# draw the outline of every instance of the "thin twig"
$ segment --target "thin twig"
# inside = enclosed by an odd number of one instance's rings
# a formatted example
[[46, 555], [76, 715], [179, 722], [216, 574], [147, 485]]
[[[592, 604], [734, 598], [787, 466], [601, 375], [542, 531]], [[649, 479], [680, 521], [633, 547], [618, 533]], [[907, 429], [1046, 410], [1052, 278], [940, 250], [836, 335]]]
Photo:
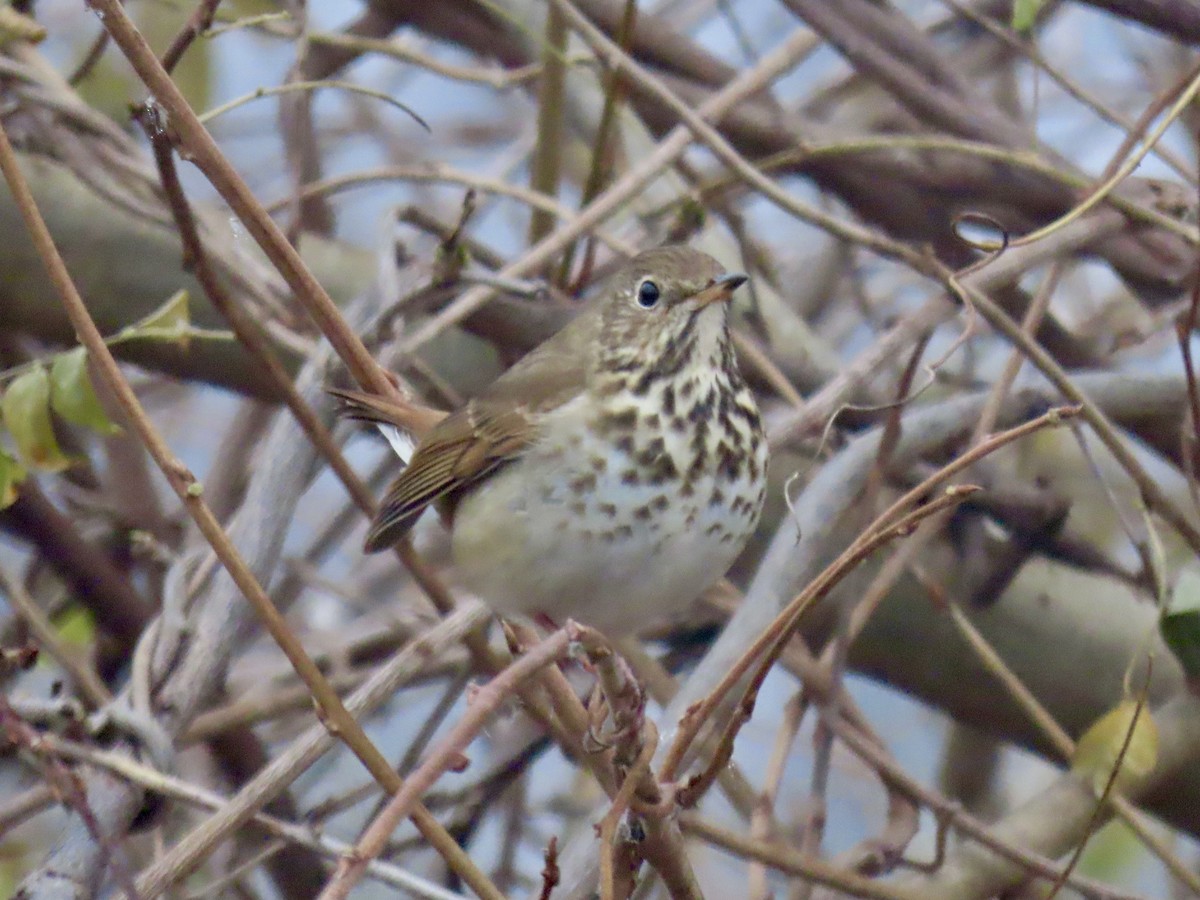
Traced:
[[[110, 351], [70, 277], [21, 172], [6, 132], [0, 125], [0, 166], [27, 228], [81, 343], [85, 346], [99, 374], [133, 428], [220, 561], [312, 693], [331, 730], [354, 752], [386, 789], [396, 791], [401, 780], [349, 712], [262, 587], [203, 499], [203, 486], [173, 453], [154, 427]], [[428, 811], [418, 806], [413, 809], [414, 823], [480, 894], [499, 899], [500, 895]]]
[[112, 700], [112, 694], [85, 658], [81, 658], [77, 650], [72, 650], [61, 640], [57, 631], [42, 610], [16, 578], [12, 577], [5, 567], [0, 566], [0, 586], [19, 617], [27, 623], [35, 639], [71, 677], [89, 707], [96, 710]]
[[360, 385], [385, 396], [396, 396], [393, 384], [343, 318], [335, 303], [309, 270], [299, 255], [232, 167], [159, 61], [118, 0], [92, 0], [91, 5], [101, 17], [105, 27], [157, 101], [167, 110], [172, 127], [186, 149], [192, 162], [197, 165], [236, 214], [307, 310]]
[[183, 55], [199, 35], [207, 31], [211, 26], [221, 0], [200, 0], [192, 14], [162, 56], [162, 65], [167, 73], [171, 73]]
[[698, 837], [715, 846], [746, 858], [757, 860], [774, 869], [853, 896], [881, 900], [920, 900], [920, 895], [889, 884], [840, 869], [822, 860], [802, 855], [789, 846], [774, 842], [755, 840], [748, 836], [722, 828], [693, 812], [686, 811], [680, 814], [681, 825], [688, 834]]
[[[1096, 404], [1081, 391], [1067, 373], [1037, 342], [1033, 340], [990, 298], [958, 280], [952, 272], [944, 271], [943, 276], [947, 285], [959, 296], [976, 307], [989, 324], [1016, 346], [1054, 385], [1069, 401], [1079, 406], [1081, 415], [1137, 486], [1148, 506], [1164, 518], [1180, 535], [1196, 553], [1200, 553], [1200, 531], [1146, 471], [1120, 436], [1116, 427]], [[1200, 90], [1200, 78], [1196, 83]]]
[[477, 692], [466, 715], [431, 752], [422, 765], [415, 770], [363, 834], [353, 850], [342, 857], [337, 871], [320, 896], [320, 900], [343, 900], [365, 873], [366, 864], [379, 856], [399, 822], [415, 810], [420, 797], [446, 770], [460, 766], [465, 750], [499, 707], [515, 693], [517, 686], [544, 667], [553, 663], [564, 654], [571, 640], [566, 629], [560, 629], [524, 655]]
[[1064, 417], [1074, 415], [1076, 411], [1070, 408], [1060, 408], [993, 437], [952, 461], [901, 497], [885, 510], [853, 544], [802, 592], [794, 598], [743, 654], [706, 698], [688, 711], [671, 746], [662, 769], [662, 777], [669, 780], [675, 776], [686, 752], [702, 725], [722, 701], [724, 697], [746, 674], [759, 655], [775, 644], [778, 635], [793, 628], [796, 621], [818, 596], [822, 596], [830, 589], [829, 580], [843, 578], [846, 564], [866, 555], [882, 542], [885, 529], [894, 528], [902, 521], [901, 512], [931, 492], [934, 487], [1005, 444], [1044, 428], [1058, 425]]

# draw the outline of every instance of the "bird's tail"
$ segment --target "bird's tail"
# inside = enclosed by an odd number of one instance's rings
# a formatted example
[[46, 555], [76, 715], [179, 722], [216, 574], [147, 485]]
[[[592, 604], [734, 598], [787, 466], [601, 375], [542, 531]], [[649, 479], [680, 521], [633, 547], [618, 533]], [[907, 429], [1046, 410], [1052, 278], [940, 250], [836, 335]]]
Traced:
[[408, 462], [413, 452], [414, 442], [418, 442], [439, 422], [445, 417], [446, 413], [400, 397], [389, 397], [357, 391], [331, 388], [327, 391], [341, 402], [341, 416], [374, 424], [404, 462]]

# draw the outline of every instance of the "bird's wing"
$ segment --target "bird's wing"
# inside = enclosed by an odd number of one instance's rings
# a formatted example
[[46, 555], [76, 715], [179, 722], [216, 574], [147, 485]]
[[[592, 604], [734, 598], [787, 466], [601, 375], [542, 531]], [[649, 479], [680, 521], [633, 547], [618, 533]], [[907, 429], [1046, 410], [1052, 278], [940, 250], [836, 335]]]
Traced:
[[427, 506], [442, 497], [476, 484], [522, 453], [537, 437], [536, 421], [544, 413], [569, 401], [585, 388], [588, 377], [590, 352], [595, 326], [594, 316], [584, 312], [557, 334], [515, 364], [468, 405], [439, 422], [419, 444], [408, 466], [391, 484], [367, 537], [365, 548], [369, 553], [390, 547], [411, 528]]
[[474, 401], [442, 421], [418, 447], [410, 463], [389, 487], [366, 539], [365, 550], [375, 552], [391, 546], [407, 533], [427, 506], [439, 498], [475, 483], [518, 455], [528, 445], [534, 434], [533, 424], [524, 410], [513, 407], [502, 411]]

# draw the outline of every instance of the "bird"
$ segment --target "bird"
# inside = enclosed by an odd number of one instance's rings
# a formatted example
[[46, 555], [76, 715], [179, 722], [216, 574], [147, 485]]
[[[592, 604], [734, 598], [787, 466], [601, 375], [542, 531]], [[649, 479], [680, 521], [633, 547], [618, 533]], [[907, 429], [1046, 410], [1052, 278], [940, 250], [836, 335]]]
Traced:
[[378, 553], [404, 538], [427, 508], [435, 505], [449, 527], [452, 562], [461, 582], [502, 617], [521, 615], [560, 624], [571, 619], [618, 637], [678, 616], [729, 569], [756, 527], [765, 498], [768, 449], [756, 401], [739, 369], [729, 327], [729, 301], [748, 276], [727, 272], [712, 256], [683, 245], [647, 249], [624, 264], [565, 327], [524, 356], [463, 407], [439, 420], [417, 414], [403, 402], [355, 391], [335, 391], [351, 417], [418, 432], [411, 460], [389, 487], [367, 534], [364, 551]]

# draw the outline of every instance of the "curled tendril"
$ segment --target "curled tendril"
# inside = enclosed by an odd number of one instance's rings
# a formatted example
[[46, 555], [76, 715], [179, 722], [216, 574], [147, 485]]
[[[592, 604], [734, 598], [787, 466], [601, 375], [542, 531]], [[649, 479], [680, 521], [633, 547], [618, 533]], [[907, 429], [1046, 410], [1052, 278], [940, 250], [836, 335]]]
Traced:
[[[990, 263], [1000, 256], [1012, 243], [1012, 233], [991, 215], [977, 211], [966, 211], [953, 217], [951, 221], [955, 236], [970, 247], [985, 254], [983, 258], [957, 273], [960, 278]], [[994, 230], [1000, 236], [998, 241], [981, 241], [972, 239], [965, 233], [964, 228], [970, 225], [980, 226]]]

